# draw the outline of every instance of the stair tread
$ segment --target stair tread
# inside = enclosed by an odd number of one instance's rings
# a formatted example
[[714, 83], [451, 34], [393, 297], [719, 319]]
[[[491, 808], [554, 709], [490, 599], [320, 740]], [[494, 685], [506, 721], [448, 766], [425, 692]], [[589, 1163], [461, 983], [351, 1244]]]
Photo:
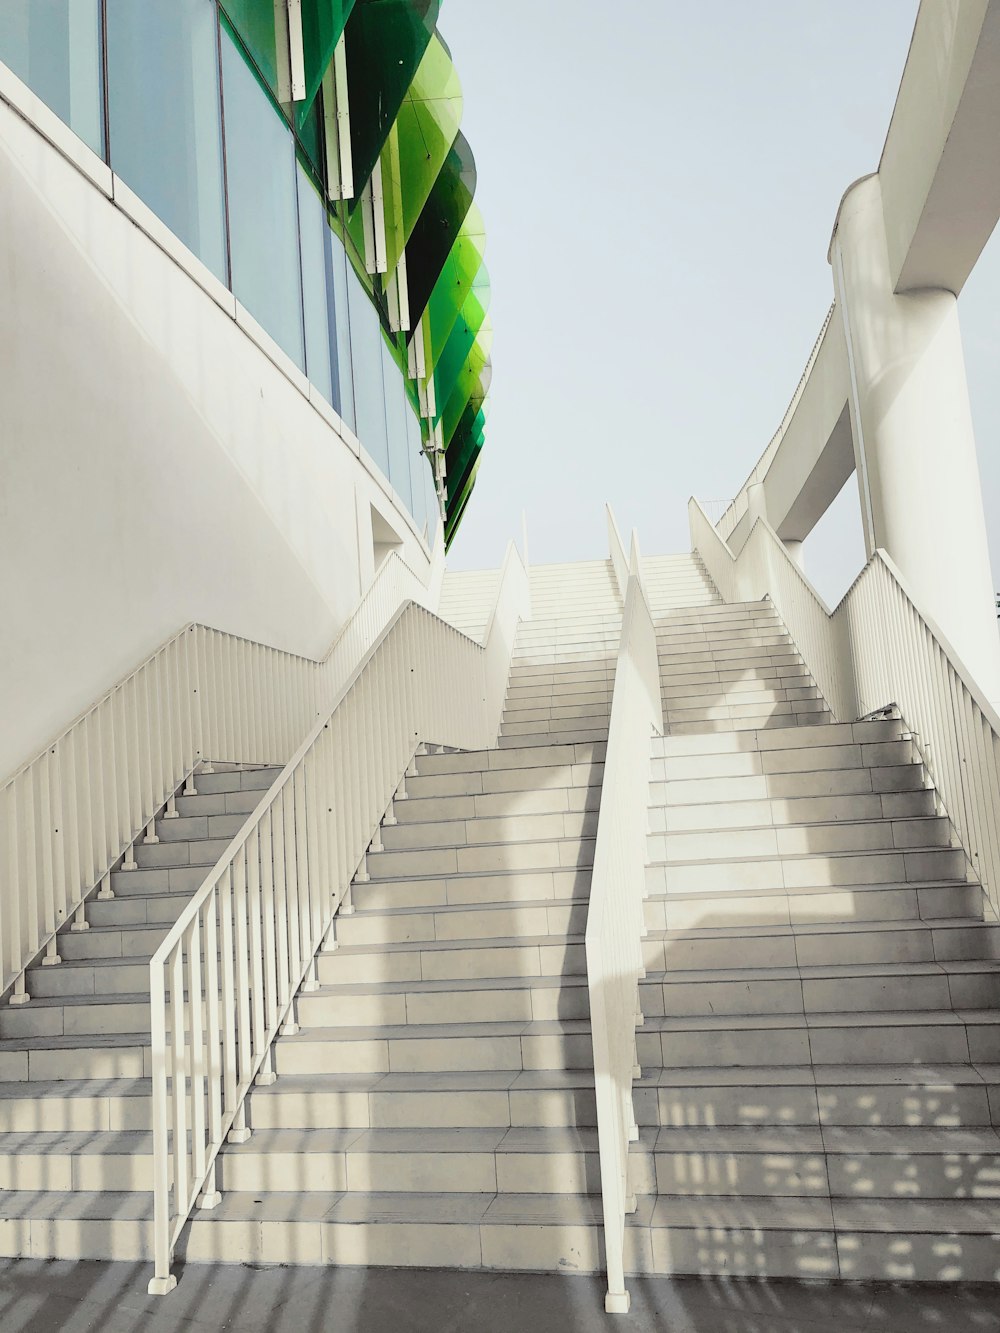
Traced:
[[978, 1128], [894, 1125], [890, 1127], [763, 1125], [759, 1126], [656, 1127], [640, 1132], [640, 1145], [649, 1152], [745, 1153], [884, 1154], [987, 1153], [1000, 1156], [1000, 1133], [993, 1127]]
[[[917, 844], [891, 847], [864, 849], [845, 849], [826, 851], [789, 852], [776, 850], [770, 853], [747, 855], [743, 854], [721, 855], [688, 859], [651, 859], [646, 863], [651, 867], [664, 866], [672, 870], [687, 866], [713, 865], [721, 867], [730, 866], [736, 867], [771, 861], [792, 862], [807, 862], [811, 860], [838, 858], [851, 859], [862, 857], [877, 857], [948, 852], [958, 853], [961, 849], [954, 845], [931, 846]], [[918, 882], [923, 886], [924, 881], [908, 881], [911, 885]]]
[[668, 971], [648, 971], [640, 985], [658, 984], [669, 985], [678, 984], [728, 982], [736, 983], [775, 980], [812, 980], [869, 977], [900, 977], [980, 973], [1000, 973], [1000, 959], [977, 960], [891, 961], [878, 963], [808, 964], [786, 967], [763, 967], [703, 969], [672, 969]]
[[1000, 1010], [950, 1009], [913, 1010], [796, 1012], [791, 1013], [754, 1015], [710, 1014], [670, 1017], [651, 1015], [645, 1018], [644, 1031], [689, 1031], [705, 1029], [722, 1030], [746, 1030], [802, 1028], [853, 1027], [862, 1029], [892, 1026], [899, 1027], [932, 1025], [939, 1026], [1000, 1023]]
[[530, 1091], [594, 1089], [593, 1070], [546, 1069], [542, 1070], [488, 1070], [321, 1074], [282, 1075], [274, 1084], [253, 1088], [253, 1099], [279, 1096], [283, 1093], [301, 1094], [358, 1091], [386, 1093], [397, 1092]]
[[500, 1022], [496, 1021], [444, 1024], [376, 1024], [360, 1027], [339, 1026], [333, 1027], [302, 1028], [298, 1033], [282, 1037], [282, 1042], [297, 1043], [324, 1041], [338, 1041], [423, 1040], [446, 1041], [451, 1038], [481, 1038], [528, 1035], [590, 1035], [590, 1020], [565, 1019], [525, 1020], [514, 1022]]
[[418, 990], [421, 994], [438, 993], [486, 991], [506, 991], [526, 989], [561, 989], [566, 987], [587, 988], [586, 976], [576, 974], [558, 975], [522, 976], [447, 979], [423, 979], [406, 981], [358, 982], [326, 984], [309, 993], [310, 997], [324, 996], [408, 994]]
[[643, 1078], [635, 1082], [636, 1087], [694, 1088], [709, 1087], [804, 1087], [879, 1086], [939, 1088], [957, 1084], [977, 1086], [1000, 1079], [1000, 1067], [981, 1064], [871, 1064], [853, 1065], [822, 1064], [802, 1065], [693, 1066], [643, 1069]]
[[596, 1152], [598, 1148], [597, 1129], [495, 1126], [482, 1128], [352, 1128], [348, 1129], [314, 1128], [259, 1128], [245, 1144], [227, 1146], [226, 1153], [242, 1156], [271, 1152], [432, 1153], [438, 1154], [511, 1152], [530, 1153]]
[[510, 948], [551, 947], [556, 940], [569, 945], [582, 945], [586, 942], [583, 934], [568, 934], [564, 932], [554, 932], [553, 934], [528, 936], [493, 936], [453, 940], [424, 940], [350, 945], [340, 944], [332, 957], [342, 953], [351, 955], [393, 952], [411, 952], [429, 949], [446, 950], [460, 950], [484, 948]]
[[[943, 930], [973, 928], [987, 930], [996, 929], [997, 924], [972, 916], [962, 917], [879, 919], [823, 922], [814, 921], [758, 926], [736, 922], [715, 926], [666, 929], [649, 928], [647, 938], [672, 940], [785, 937], [804, 934], [846, 934], [876, 931]], [[715, 898], [727, 896], [774, 896], [788, 891], [781, 890], [737, 890], [720, 893], [649, 895], [650, 900], [682, 901], [686, 898]], [[811, 894], [872, 889], [890, 889], [911, 888], [915, 885], [888, 882], [880, 885], [827, 886], [794, 891], [798, 893]], [[947, 887], [964, 884], [966, 881], [932, 880], [918, 882], [921, 889]]]
[[[588, 897], [575, 896], [564, 898], [555, 898], [459, 903], [446, 903], [415, 907], [411, 906], [365, 908], [358, 902], [355, 912], [345, 920], [362, 918], [366, 920], [385, 917], [399, 918], [409, 916], [443, 915], [448, 916], [467, 912], [478, 913], [493, 911], [515, 912], [541, 908], [585, 907], [589, 901]], [[362, 889], [383, 881], [374, 879], [354, 888]]]

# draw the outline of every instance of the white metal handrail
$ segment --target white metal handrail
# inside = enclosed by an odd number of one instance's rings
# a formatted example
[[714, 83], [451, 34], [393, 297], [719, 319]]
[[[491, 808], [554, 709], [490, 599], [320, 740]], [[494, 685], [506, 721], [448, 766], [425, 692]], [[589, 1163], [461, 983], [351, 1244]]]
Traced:
[[658, 654], [655, 627], [641, 583], [638, 546], [633, 535], [620, 641], [614, 682], [585, 941], [593, 1047], [608, 1289], [605, 1308], [612, 1313], [626, 1313], [630, 1303], [624, 1280], [625, 1214], [635, 1209], [627, 1181], [628, 1143], [637, 1136], [632, 1097], [639, 978], [642, 973], [641, 941], [644, 903], [651, 736], [663, 731]]
[[831, 613], [765, 520], [758, 518], [743, 550], [735, 557], [695, 500], [689, 504], [692, 541], [726, 602], [770, 597], [835, 717], [846, 722], [895, 705], [913, 736], [937, 792], [985, 892], [988, 914], [1000, 920], [1000, 716], [983, 694], [959, 656], [930, 616], [922, 611], [911, 589], [885, 550], [877, 549], [836, 608]]
[[43, 950], [46, 963], [58, 963], [57, 932], [71, 916], [83, 929], [82, 903], [98, 885], [108, 894], [108, 875], [124, 853], [130, 863], [132, 843], [143, 828], [153, 840], [152, 819], [200, 762], [211, 759], [243, 763], [284, 763], [319, 715], [328, 710], [352, 670], [405, 599], [426, 603], [431, 595], [397, 553], [392, 553], [320, 663], [198, 624], [187, 624], [0, 786], [0, 994], [11, 989], [11, 1003], [26, 1003], [25, 969]]
[[169, 1270], [176, 1239], [195, 1206], [210, 1207], [219, 1201], [214, 1165], [223, 1142], [248, 1138], [243, 1102], [254, 1081], [274, 1081], [270, 1050], [278, 1032], [295, 1030], [292, 1003], [297, 990], [316, 986], [315, 958], [320, 946], [335, 947], [334, 918], [378, 833], [379, 826], [422, 740], [467, 749], [495, 746], [517, 622], [527, 610], [527, 576], [513, 546], [508, 551], [485, 646], [477, 643], [420, 606], [404, 605], [369, 651], [328, 716], [316, 724], [176, 922], [150, 961], [154, 1158], [154, 1272], [150, 1294], [164, 1294], [176, 1284]]

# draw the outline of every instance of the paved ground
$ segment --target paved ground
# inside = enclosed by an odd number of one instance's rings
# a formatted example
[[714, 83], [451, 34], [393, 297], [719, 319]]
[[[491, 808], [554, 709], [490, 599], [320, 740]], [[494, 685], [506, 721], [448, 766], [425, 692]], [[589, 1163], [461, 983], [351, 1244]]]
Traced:
[[5, 1333], [64, 1331], [68, 1333], [148, 1333], [234, 1329], [247, 1333], [426, 1333], [586, 1333], [613, 1328], [636, 1333], [884, 1333], [1000, 1333], [1000, 1286], [857, 1285], [708, 1279], [635, 1279], [631, 1284], [633, 1307], [630, 1316], [611, 1318], [603, 1314], [603, 1287], [596, 1278], [348, 1268], [338, 1269], [188, 1265], [172, 1295], [159, 1299], [146, 1296], [147, 1265], [57, 1261], [0, 1260], [0, 1329]]

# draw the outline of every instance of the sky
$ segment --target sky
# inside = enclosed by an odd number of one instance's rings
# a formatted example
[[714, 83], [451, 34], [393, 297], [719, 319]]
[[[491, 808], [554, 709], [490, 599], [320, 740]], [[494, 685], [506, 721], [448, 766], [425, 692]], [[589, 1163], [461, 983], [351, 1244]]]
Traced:
[[[606, 552], [603, 502], [610, 501], [622, 531], [635, 526], [647, 554], [689, 550], [686, 499], [723, 500], [735, 495], [780, 422], [834, 295], [826, 251], [840, 196], [853, 181], [877, 167], [915, 20], [918, 0], [717, 0], [712, 5], [686, 0], [448, 0], [439, 20], [465, 89], [463, 126], [477, 158], [479, 203], [485, 216], [495, 335], [490, 410], [478, 482], [448, 561], [456, 569], [496, 567], [525, 514], [531, 562], [601, 558]], [[966, 286], [959, 306], [995, 567], [1000, 574], [1000, 376], [1000, 245], [994, 238]], [[853, 477], [806, 543], [807, 570], [832, 605], [865, 563], [856, 484]]]

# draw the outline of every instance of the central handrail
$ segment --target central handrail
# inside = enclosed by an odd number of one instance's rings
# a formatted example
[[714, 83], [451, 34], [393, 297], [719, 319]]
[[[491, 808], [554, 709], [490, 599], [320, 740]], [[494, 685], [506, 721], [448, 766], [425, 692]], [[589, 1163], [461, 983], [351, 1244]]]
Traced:
[[382, 630], [344, 686], [328, 715], [316, 723], [180, 916], [150, 961], [154, 1163], [154, 1271], [149, 1293], [164, 1294], [177, 1283], [170, 1270], [175, 1242], [195, 1206], [210, 1208], [219, 1202], [215, 1161], [224, 1142], [248, 1138], [243, 1102], [254, 1081], [273, 1082], [272, 1045], [279, 1032], [295, 1031], [293, 1003], [297, 991], [317, 986], [316, 956], [321, 947], [335, 948], [334, 919], [422, 740], [464, 749], [488, 748], [496, 742], [517, 623], [528, 607], [527, 575], [512, 545], [508, 550], [485, 645], [478, 643], [424, 608], [407, 602]]
[[664, 732], [656, 630], [641, 583], [638, 545], [633, 534], [610, 717], [585, 941], [592, 1035], [608, 1289], [605, 1305], [609, 1313], [626, 1313], [630, 1304], [624, 1281], [624, 1234], [626, 1213], [635, 1210], [627, 1179], [628, 1143], [637, 1136], [632, 1098], [638, 983], [642, 970], [641, 942], [644, 898], [651, 737]]

